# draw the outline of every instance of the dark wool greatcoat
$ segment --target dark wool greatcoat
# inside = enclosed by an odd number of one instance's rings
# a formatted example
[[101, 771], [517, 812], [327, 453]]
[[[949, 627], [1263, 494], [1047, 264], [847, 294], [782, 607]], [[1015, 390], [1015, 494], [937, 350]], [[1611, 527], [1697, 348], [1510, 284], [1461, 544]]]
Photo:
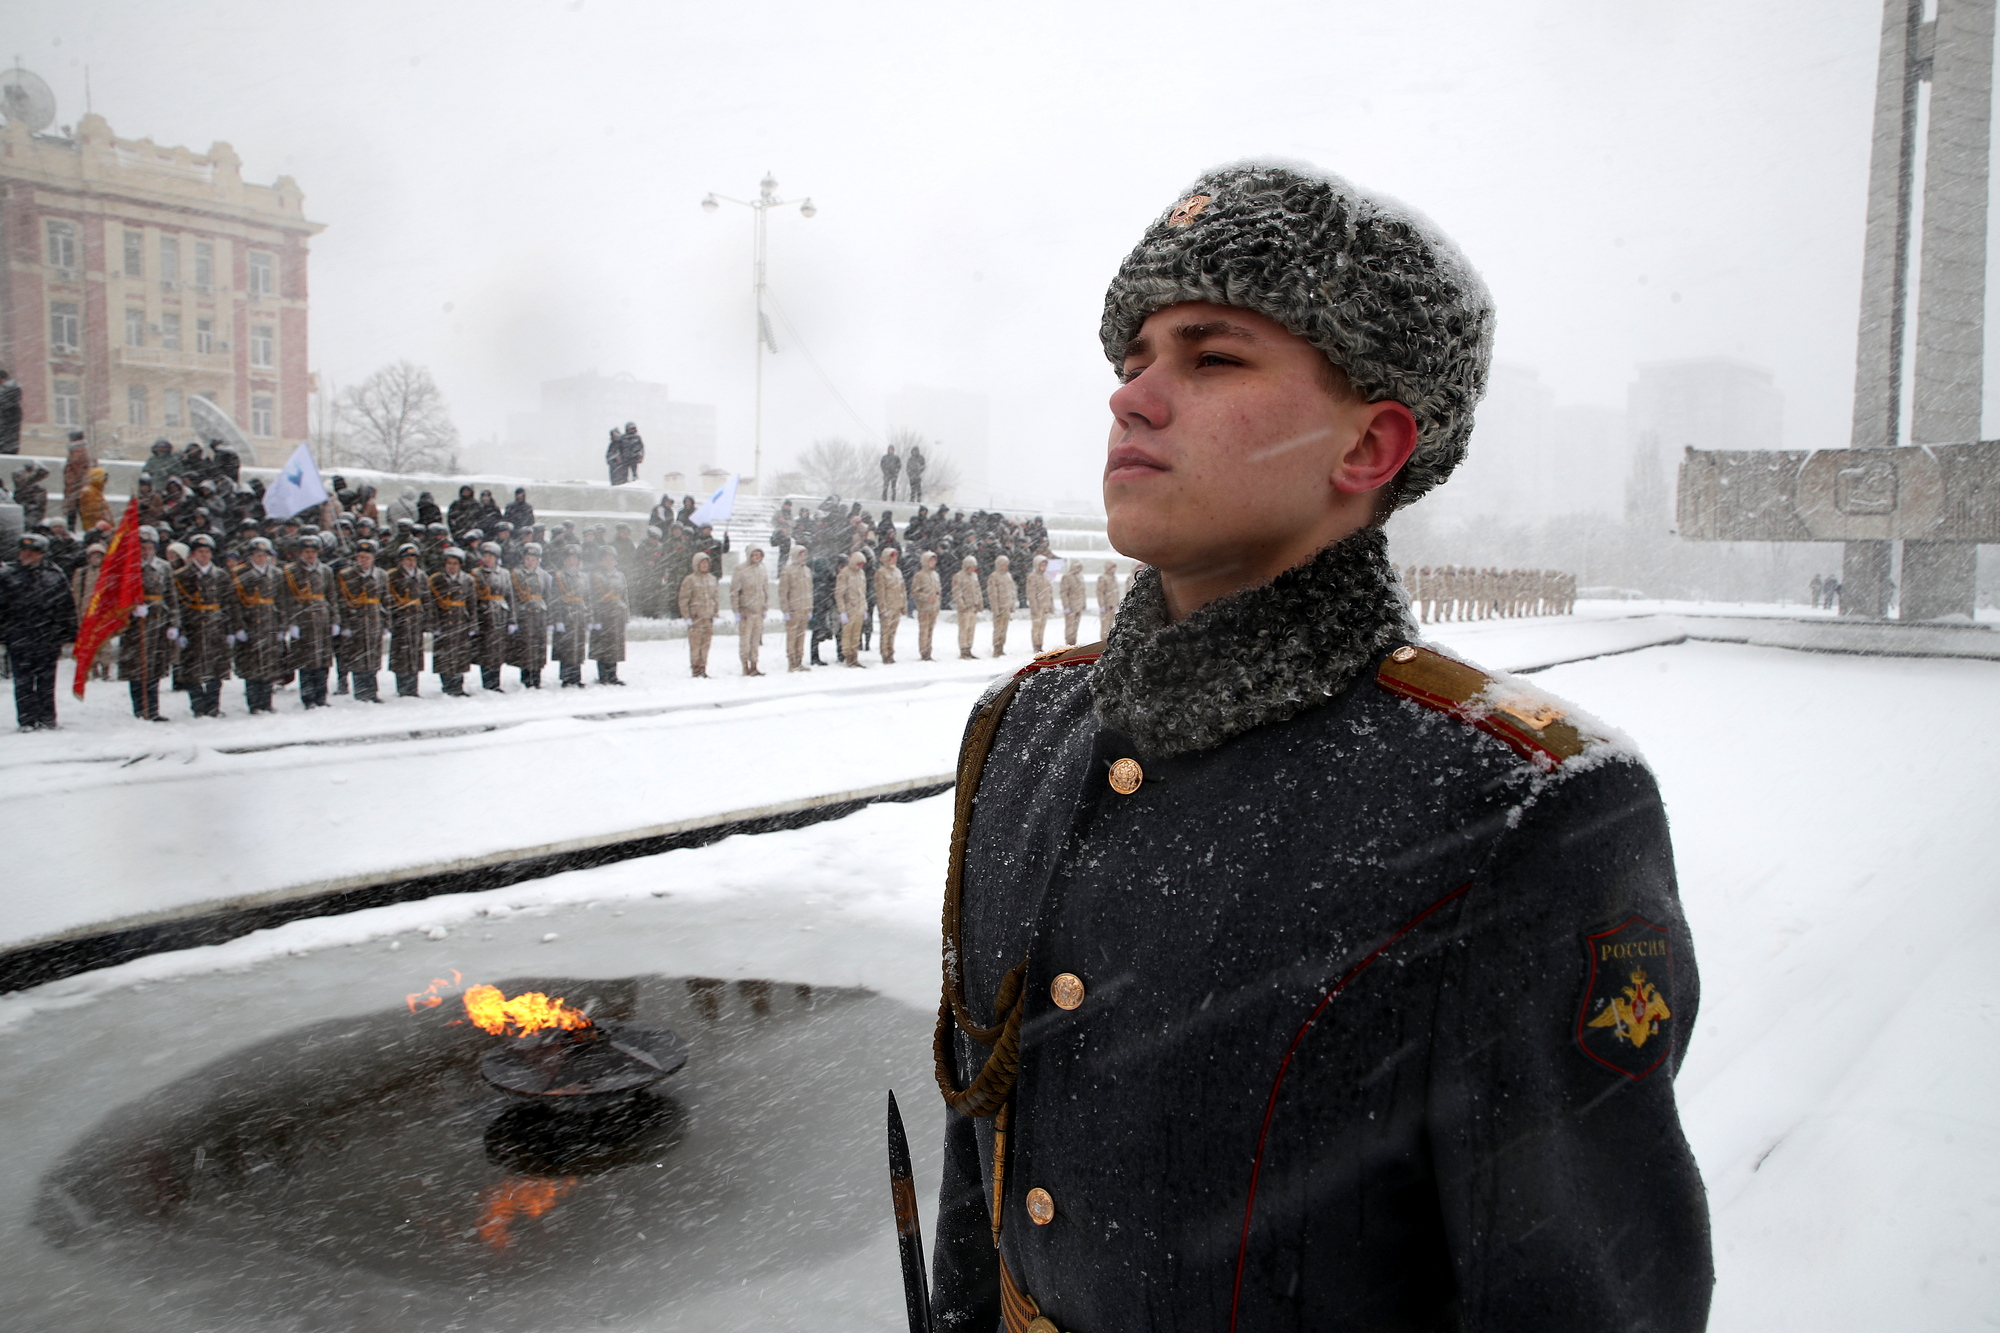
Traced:
[[423, 670], [424, 635], [430, 621], [430, 582], [420, 565], [407, 573], [399, 564], [388, 573], [387, 594], [390, 641], [388, 669], [397, 676], [415, 676]]
[[218, 563], [211, 561], [205, 570], [191, 560], [174, 573], [175, 594], [180, 610], [182, 638], [179, 655], [174, 667], [175, 688], [187, 688], [196, 683], [227, 678], [231, 674], [230, 637], [238, 610], [238, 598], [231, 574]]
[[[1697, 981], [1657, 787], [1637, 757], [1600, 743], [1558, 764], [1383, 683], [1396, 637], [1371, 636], [1350, 672], [1237, 674], [1219, 710], [1165, 678], [1092, 685], [1112, 659], [1026, 672], [978, 781], [965, 860], [961, 959], [972, 1022], [989, 1024], [1004, 973], [1026, 960], [1018, 1083], [1012, 1094], [1000, 1253], [1012, 1279], [1060, 1329], [1097, 1333], [1167, 1330], [1700, 1330], [1712, 1280], [1704, 1192], [1676, 1116], [1672, 1084], [1698, 1006]], [[988, 1226], [994, 1120], [949, 1113], [935, 1274], [940, 1329], [987, 1332], [1001, 1320], [1001, 1279]], [[1183, 624], [1197, 660], [1219, 641], [1280, 655], [1302, 637], [1254, 602]], [[1196, 715], [1197, 729], [1261, 693], [1269, 720], [1173, 754], [1173, 714]], [[952, 1082], [964, 1089], [989, 1052], [954, 1028]], [[1098, 719], [1151, 708], [1147, 748]], [[1144, 772], [1130, 795], [1110, 786], [1111, 764], [1131, 758]], [[1058, 1008], [1051, 987], [1062, 973], [1081, 980], [1081, 1004]], [[1030, 1220], [1028, 1191], [1052, 1197], [1053, 1220]], [[1648, 1026], [1625, 1022], [1657, 998]]]
[[387, 573], [378, 565], [364, 571], [351, 563], [338, 572], [336, 586], [340, 624], [343, 631], [338, 644], [338, 660], [341, 671], [370, 677], [381, 671], [389, 595]]
[[627, 603], [627, 579], [621, 572], [600, 570], [594, 573], [592, 580], [592, 604], [588, 656], [598, 662], [619, 662], [626, 659], [626, 628], [629, 613]]
[[129, 619], [120, 635], [119, 654], [119, 679], [129, 681], [153, 681], [162, 678], [172, 666], [177, 649], [176, 643], [168, 637], [168, 629], [180, 629], [179, 603], [169, 562], [157, 556], [140, 562], [146, 616]]
[[456, 574], [440, 571], [430, 576], [430, 627], [432, 634], [432, 670], [440, 676], [455, 677], [463, 675], [472, 664], [475, 590], [471, 576], [462, 569]]
[[284, 566], [281, 584], [281, 607], [288, 632], [296, 628], [297, 636], [288, 640], [287, 663], [294, 670], [323, 671], [332, 663], [339, 624], [334, 593], [334, 573], [327, 564], [320, 562], [308, 567], [301, 561]]
[[11, 658], [24, 664], [43, 664], [56, 661], [64, 644], [75, 642], [79, 618], [67, 575], [45, 555], [34, 568], [20, 563], [0, 566], [0, 642], [4, 642]]
[[590, 575], [582, 570], [574, 571], [556, 571], [552, 577], [552, 589], [549, 599], [549, 617], [554, 631], [551, 656], [556, 662], [567, 665], [578, 665], [585, 659], [592, 597]]
[[509, 649], [508, 625], [514, 624], [512, 603], [513, 585], [511, 573], [503, 568], [488, 570], [478, 567], [470, 571], [477, 599], [476, 634], [472, 647], [474, 663], [483, 669], [497, 670], [505, 665]]
[[235, 573], [233, 594], [229, 600], [232, 634], [245, 636], [234, 641], [235, 674], [244, 680], [271, 681], [283, 677], [288, 670], [284, 632], [287, 624], [284, 587], [285, 567], [274, 561], [260, 572], [252, 562], [241, 566]]
[[535, 570], [516, 569], [511, 572], [516, 630], [510, 636], [508, 664], [532, 672], [540, 670], [548, 660], [550, 619], [548, 603], [553, 591], [553, 577], [549, 571], [538, 566]]

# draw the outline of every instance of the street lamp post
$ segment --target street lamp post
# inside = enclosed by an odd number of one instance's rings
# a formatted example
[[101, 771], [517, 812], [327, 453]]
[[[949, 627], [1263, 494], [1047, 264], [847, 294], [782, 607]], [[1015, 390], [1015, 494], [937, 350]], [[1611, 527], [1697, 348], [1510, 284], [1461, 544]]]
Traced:
[[[700, 204], [704, 211], [714, 213], [723, 201], [750, 208], [754, 215], [753, 282], [756, 319], [755, 332], [755, 398], [753, 448], [753, 479], [760, 494], [762, 483], [761, 449], [763, 357], [766, 349], [777, 351], [763, 303], [766, 290], [766, 221], [769, 210], [795, 202], [778, 198], [776, 180], [768, 172], [760, 183], [759, 197], [754, 200], [743, 200], [711, 192]], [[797, 204], [802, 217], [811, 218], [818, 211], [808, 196]]]

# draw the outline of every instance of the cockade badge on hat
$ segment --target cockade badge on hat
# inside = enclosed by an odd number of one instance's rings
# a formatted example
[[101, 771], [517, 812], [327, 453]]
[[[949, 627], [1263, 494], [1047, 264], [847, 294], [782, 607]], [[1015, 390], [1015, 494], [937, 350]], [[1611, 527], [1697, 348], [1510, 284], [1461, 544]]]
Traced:
[[1171, 213], [1167, 221], [1168, 226], [1178, 228], [1186, 228], [1212, 203], [1212, 196], [1199, 193], [1180, 202]]

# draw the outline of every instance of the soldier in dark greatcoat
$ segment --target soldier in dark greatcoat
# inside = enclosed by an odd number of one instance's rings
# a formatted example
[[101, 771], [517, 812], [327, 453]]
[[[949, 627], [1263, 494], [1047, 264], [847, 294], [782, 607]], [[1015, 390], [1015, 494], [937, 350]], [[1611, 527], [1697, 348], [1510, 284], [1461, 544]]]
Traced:
[[373, 539], [360, 539], [351, 562], [337, 572], [336, 581], [340, 627], [338, 654], [341, 670], [350, 677], [353, 696], [357, 701], [381, 703], [376, 679], [381, 667], [387, 607], [389, 603], [388, 574], [376, 564], [377, 544]]
[[0, 644], [5, 644], [13, 674], [17, 722], [22, 731], [56, 729], [55, 678], [62, 647], [76, 641], [78, 626], [76, 605], [66, 575], [47, 558], [48, 539], [30, 532], [19, 538], [17, 563], [0, 567]]
[[443, 569], [430, 576], [430, 626], [432, 634], [432, 669], [440, 678], [444, 694], [465, 698], [463, 676], [473, 663], [473, 641], [477, 625], [473, 578], [463, 570], [464, 552], [455, 546], [443, 551]]
[[581, 665], [586, 655], [591, 599], [591, 576], [581, 568], [580, 548], [572, 544], [564, 549], [560, 568], [553, 575], [548, 611], [553, 631], [551, 655], [558, 665], [561, 686], [582, 688]]
[[1464, 257], [1401, 206], [1304, 169], [1253, 162], [1210, 173], [1152, 225], [1112, 282], [1100, 331], [1119, 373], [1104, 486], [1110, 540], [1139, 568], [1107, 643], [1043, 656], [981, 699], [963, 742], [945, 908], [945, 988], [936, 1073], [949, 1107], [935, 1265], [938, 1328], [1141, 1333], [1170, 1329], [1695, 1333], [1705, 1325], [1713, 1275], [1704, 1191], [1675, 1110], [1673, 1081], [1698, 1010], [1698, 982], [1659, 793], [1642, 760], [1542, 693], [1419, 646], [1381, 525], [1445, 477], [1464, 455], [1491, 353], [1492, 301]]
[[175, 572], [175, 594], [180, 610], [180, 652], [174, 668], [175, 685], [189, 694], [191, 710], [196, 717], [220, 717], [220, 684], [230, 673], [230, 648], [237, 598], [231, 574], [213, 560], [215, 540], [204, 532], [190, 539], [187, 562]]
[[335, 643], [340, 629], [332, 569], [319, 560], [321, 548], [315, 540], [302, 543], [297, 560], [284, 568], [280, 602], [286, 628], [288, 666], [297, 674], [302, 705], [308, 710], [328, 705], [328, 672], [335, 655]]
[[235, 674], [245, 682], [245, 703], [250, 714], [271, 713], [273, 686], [287, 674], [286, 650], [288, 625], [284, 602], [284, 567], [277, 563], [272, 542], [259, 536], [249, 543], [246, 563], [233, 571], [234, 591], [229, 600], [231, 637], [235, 644], [234, 657]]
[[553, 577], [541, 564], [543, 548], [540, 543], [531, 542], [524, 545], [521, 565], [512, 571], [514, 621], [509, 634], [509, 664], [517, 667], [523, 687], [539, 689], [548, 655], [549, 641], [549, 600], [553, 592]]
[[419, 698], [419, 677], [423, 666], [424, 636], [430, 622], [430, 580], [421, 567], [418, 547], [413, 541], [398, 547], [396, 567], [388, 574], [389, 669], [395, 678], [397, 696]]
[[516, 625], [512, 603], [513, 585], [511, 574], [500, 566], [501, 548], [497, 542], [486, 542], [481, 545], [478, 567], [471, 572], [477, 600], [476, 635], [472, 653], [481, 673], [482, 688], [489, 691], [502, 692], [501, 673], [509, 651], [510, 627]]
[[588, 656], [596, 663], [598, 684], [625, 685], [618, 677], [618, 663], [624, 660], [627, 621], [629, 617], [626, 576], [621, 570], [616, 549], [608, 546], [599, 551], [598, 566], [592, 577], [592, 600], [589, 633]]
[[140, 574], [143, 592], [120, 636], [118, 677], [128, 683], [134, 715], [145, 720], [164, 721], [158, 710], [159, 681], [171, 667], [180, 632], [179, 606], [170, 564], [157, 555], [157, 531], [147, 525], [138, 529], [141, 542]]

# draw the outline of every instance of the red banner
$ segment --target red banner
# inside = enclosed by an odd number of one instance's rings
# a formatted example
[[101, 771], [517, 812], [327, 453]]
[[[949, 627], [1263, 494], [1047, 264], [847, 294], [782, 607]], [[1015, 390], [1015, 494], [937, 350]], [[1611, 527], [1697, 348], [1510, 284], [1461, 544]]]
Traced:
[[128, 504], [101, 565], [95, 587], [80, 624], [74, 649], [75, 673], [73, 692], [78, 700], [85, 696], [85, 683], [94, 658], [101, 647], [125, 627], [132, 608], [144, 600], [138, 503]]

